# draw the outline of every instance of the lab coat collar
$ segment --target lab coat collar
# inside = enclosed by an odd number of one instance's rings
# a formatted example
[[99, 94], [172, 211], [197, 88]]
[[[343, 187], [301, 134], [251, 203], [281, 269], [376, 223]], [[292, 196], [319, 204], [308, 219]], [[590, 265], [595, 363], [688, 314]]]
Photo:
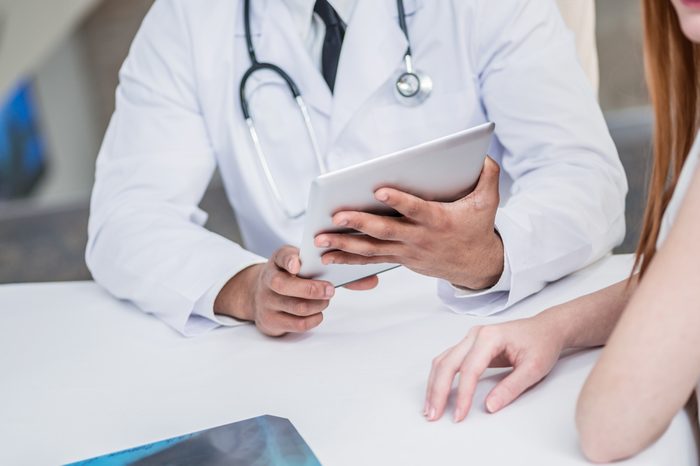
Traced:
[[[332, 108], [332, 95], [320, 72], [315, 67], [312, 59], [305, 48], [285, 3], [278, 0], [251, 1], [251, 29], [257, 57], [260, 62], [271, 63], [280, 67], [291, 76], [298, 87], [304, 100], [307, 104], [326, 116], [330, 116]], [[253, 75], [250, 80], [249, 89], [253, 89], [269, 82], [275, 82], [281, 79], [268, 73], [260, 72]], [[245, 25], [243, 15], [243, 0], [240, 0], [240, 19], [236, 25], [236, 36], [245, 37]], [[251, 65], [247, 62], [245, 66]]]
[[[348, 27], [341, 53], [333, 103], [333, 108], [330, 125], [329, 146], [336, 142], [355, 114], [359, 112], [364, 103], [383, 85], [389, 86], [401, 64], [408, 46], [408, 42], [398, 23], [398, 11], [394, 0], [360, 0], [356, 6], [352, 21]], [[410, 17], [420, 8], [419, 0], [405, 0], [406, 17]]]

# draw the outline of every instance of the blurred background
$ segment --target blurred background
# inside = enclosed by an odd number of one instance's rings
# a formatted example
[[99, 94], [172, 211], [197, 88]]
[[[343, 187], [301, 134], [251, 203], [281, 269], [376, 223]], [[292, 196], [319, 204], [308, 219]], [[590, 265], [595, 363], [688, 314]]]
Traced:
[[[83, 260], [90, 193], [93, 181], [96, 154], [113, 109], [119, 68], [127, 53], [131, 41], [153, 0], [0, 0], [0, 283], [90, 279]], [[627, 171], [630, 187], [627, 203], [628, 234], [618, 252], [631, 252], [637, 239], [644, 200], [644, 187], [650, 153], [651, 117], [643, 76], [641, 14], [638, 0], [597, 0], [597, 32], [600, 61], [600, 100], [609, 126]], [[210, 214], [208, 227], [230, 238], [238, 239], [236, 226], [219, 182], [214, 179], [201, 207]]]

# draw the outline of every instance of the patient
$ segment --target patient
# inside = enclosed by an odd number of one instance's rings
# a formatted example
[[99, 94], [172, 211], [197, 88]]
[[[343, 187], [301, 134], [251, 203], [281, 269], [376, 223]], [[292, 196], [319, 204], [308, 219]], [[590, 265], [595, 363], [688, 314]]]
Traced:
[[563, 349], [607, 345], [587, 380], [578, 401], [576, 420], [583, 452], [590, 460], [603, 462], [625, 458], [641, 451], [662, 435], [673, 418], [694, 393], [700, 378], [700, 191], [700, 172], [697, 167], [700, 151], [698, 99], [700, 55], [700, 3], [696, 0], [644, 0], [645, 44], [648, 79], [656, 116], [654, 146], [654, 163], [642, 233], [636, 256], [636, 273], [629, 279], [594, 293], [545, 311], [532, 318], [472, 329], [464, 339], [435, 359], [429, 379], [424, 413], [429, 420], [437, 420], [443, 415], [454, 378], [460, 373], [454, 419], [462, 421], [471, 407], [476, 383], [487, 367], [514, 367], [513, 371], [487, 395], [485, 403], [489, 412], [499, 411], [551, 371]]

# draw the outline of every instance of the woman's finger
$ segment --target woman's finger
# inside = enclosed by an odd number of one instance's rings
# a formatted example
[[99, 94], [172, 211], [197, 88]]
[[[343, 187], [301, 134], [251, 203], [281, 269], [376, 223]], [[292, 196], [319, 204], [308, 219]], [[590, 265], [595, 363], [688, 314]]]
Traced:
[[464, 359], [471, 349], [473, 340], [473, 331], [468, 336], [443, 356], [435, 359], [432, 366], [427, 392], [427, 401], [426, 405], [427, 419], [434, 422], [442, 416], [450, 394], [454, 378], [458, 371]]
[[476, 338], [470, 351], [464, 359], [459, 370], [460, 374], [460, 378], [457, 390], [457, 396], [454, 417], [455, 422], [460, 422], [466, 417], [470, 410], [473, 402], [473, 398], [477, 383], [485, 371], [490, 365], [493, 359], [497, 357], [503, 350], [502, 341], [499, 337], [492, 332], [488, 334], [481, 332]]
[[489, 412], [494, 413], [498, 411], [512, 402], [528, 389], [543, 379], [549, 371], [549, 368], [541, 368], [527, 362], [518, 366], [505, 378], [494, 387], [486, 398], [486, 407]]

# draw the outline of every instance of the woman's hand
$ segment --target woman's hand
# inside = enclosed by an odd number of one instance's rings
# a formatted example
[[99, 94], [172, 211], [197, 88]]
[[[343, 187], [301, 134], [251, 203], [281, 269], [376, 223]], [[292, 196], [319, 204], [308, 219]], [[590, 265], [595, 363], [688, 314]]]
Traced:
[[557, 361], [564, 346], [564, 334], [555, 326], [555, 322], [545, 314], [531, 318], [483, 327], [474, 327], [463, 340], [434, 359], [428, 383], [424, 414], [430, 421], [438, 420], [443, 415], [454, 379], [459, 373], [459, 379], [454, 417], [455, 422], [460, 422], [466, 417], [471, 407], [476, 386], [482, 374], [488, 367], [513, 367], [513, 371], [493, 388], [486, 398], [487, 411], [494, 413], [512, 402], [526, 390], [544, 378], [551, 370]]

